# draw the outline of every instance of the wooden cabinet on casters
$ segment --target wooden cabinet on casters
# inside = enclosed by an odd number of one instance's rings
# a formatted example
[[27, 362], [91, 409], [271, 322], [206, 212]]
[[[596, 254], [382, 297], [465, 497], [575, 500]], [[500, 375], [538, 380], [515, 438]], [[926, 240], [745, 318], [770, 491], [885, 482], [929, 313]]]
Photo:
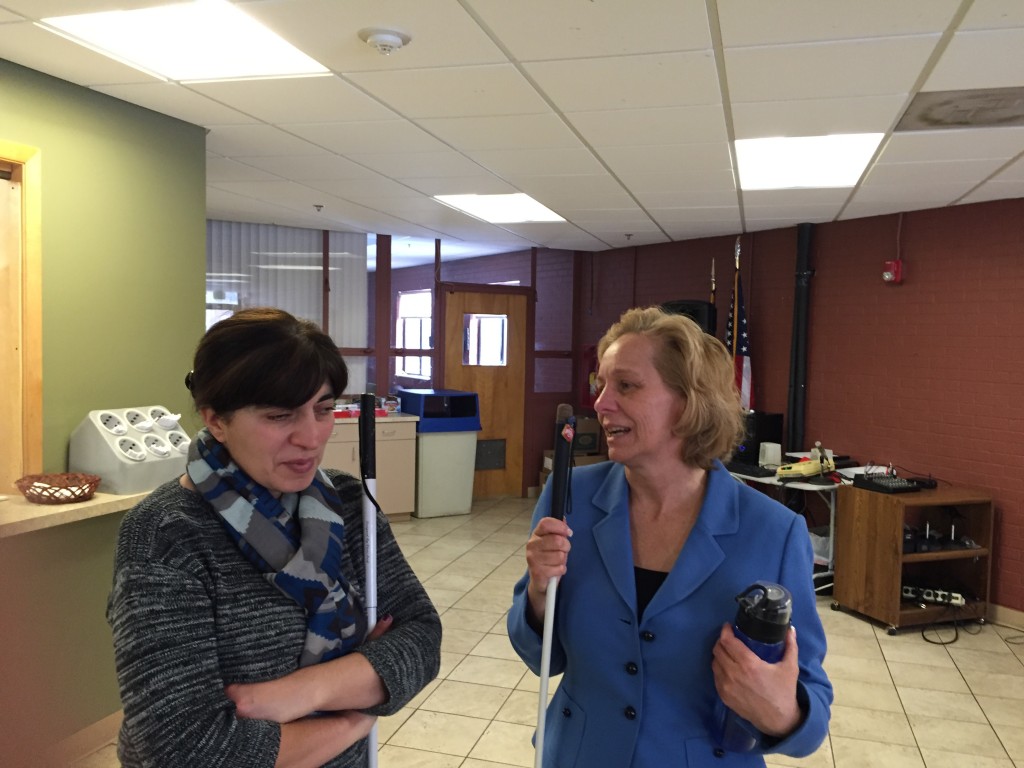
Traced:
[[[993, 508], [990, 496], [980, 491], [950, 487], [906, 493], [889, 494], [848, 486], [838, 489], [835, 547], [835, 572], [832, 609], [846, 608], [885, 623], [891, 635], [902, 627], [960, 620], [984, 621], [988, 604], [993, 528]], [[903, 586], [963, 596], [965, 604], [960, 606], [903, 596]], [[910, 533], [910, 549], [929, 531], [942, 537], [946, 544], [936, 547], [933, 541], [928, 551], [904, 551], [904, 531]], [[965, 537], [975, 546], [963, 546]]]

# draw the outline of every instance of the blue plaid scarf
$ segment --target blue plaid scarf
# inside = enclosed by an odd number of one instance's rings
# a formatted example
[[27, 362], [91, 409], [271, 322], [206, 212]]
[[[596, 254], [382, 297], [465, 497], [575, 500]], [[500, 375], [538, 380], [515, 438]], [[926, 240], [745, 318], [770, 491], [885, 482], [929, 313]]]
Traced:
[[304, 667], [345, 655], [363, 640], [367, 629], [367, 622], [354, 589], [346, 583], [341, 571], [345, 525], [337, 511], [342, 504], [329, 478], [319, 468], [310, 486], [300, 493], [285, 493], [279, 499], [249, 477], [232, 459], [226, 447], [203, 428], [189, 448], [187, 474], [206, 501], [210, 504], [241, 551], [264, 575], [267, 580], [304, 609], [307, 616], [307, 633], [299, 665]]

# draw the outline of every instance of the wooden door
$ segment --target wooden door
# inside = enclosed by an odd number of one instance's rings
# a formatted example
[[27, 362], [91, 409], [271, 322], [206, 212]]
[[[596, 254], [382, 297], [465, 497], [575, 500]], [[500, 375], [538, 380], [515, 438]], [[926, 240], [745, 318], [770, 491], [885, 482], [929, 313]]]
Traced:
[[[444, 340], [443, 388], [474, 392], [478, 395], [482, 430], [478, 433], [479, 467], [485, 456], [490, 464], [501, 463], [500, 467], [475, 470], [473, 499], [488, 498], [506, 495], [521, 496], [523, 492], [523, 459], [526, 374], [526, 349], [528, 329], [528, 291], [524, 289], [487, 290], [484, 285], [479, 292], [467, 287], [441, 286], [444, 296], [441, 302]], [[475, 316], [505, 318], [504, 364], [466, 362], [467, 350], [474, 347], [467, 335], [473, 333], [468, 318]], [[492, 461], [503, 452], [504, 462]]]
[[42, 427], [41, 282], [40, 161], [38, 149], [0, 140], [0, 284], [4, 310], [0, 317], [0, 384], [5, 395], [0, 410], [0, 431], [5, 449], [0, 454], [0, 495], [14, 490], [14, 481], [25, 474], [42, 472], [43, 458]]

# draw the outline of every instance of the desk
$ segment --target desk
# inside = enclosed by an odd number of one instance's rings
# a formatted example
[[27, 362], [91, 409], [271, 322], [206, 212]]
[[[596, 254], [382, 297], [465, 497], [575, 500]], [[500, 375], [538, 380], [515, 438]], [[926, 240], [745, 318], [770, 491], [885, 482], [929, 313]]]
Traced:
[[[835, 562], [835, 540], [836, 522], [835, 518], [836, 508], [837, 484], [822, 485], [801, 481], [781, 482], [776, 476], [762, 477], [747, 475], [733, 472], [733, 476], [741, 481], [770, 487], [797, 490], [804, 492], [814, 492], [828, 505], [829, 513], [829, 525], [827, 558], [825, 562], [819, 562], [815, 556], [815, 564], [826, 566], [826, 570], [814, 574], [815, 592], [819, 592], [830, 589], [833, 585]], [[824, 579], [826, 583], [818, 583]]]

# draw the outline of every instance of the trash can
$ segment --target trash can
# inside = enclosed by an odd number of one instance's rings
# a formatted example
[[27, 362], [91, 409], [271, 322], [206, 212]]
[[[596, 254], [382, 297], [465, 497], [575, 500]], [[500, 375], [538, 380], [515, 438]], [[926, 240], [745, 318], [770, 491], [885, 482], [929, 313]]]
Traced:
[[479, 399], [477, 393], [443, 389], [400, 389], [398, 393], [403, 413], [418, 416], [417, 429], [417, 462], [416, 501], [413, 517], [424, 518], [467, 514], [471, 511], [475, 468], [477, 433], [482, 429], [479, 414]]

